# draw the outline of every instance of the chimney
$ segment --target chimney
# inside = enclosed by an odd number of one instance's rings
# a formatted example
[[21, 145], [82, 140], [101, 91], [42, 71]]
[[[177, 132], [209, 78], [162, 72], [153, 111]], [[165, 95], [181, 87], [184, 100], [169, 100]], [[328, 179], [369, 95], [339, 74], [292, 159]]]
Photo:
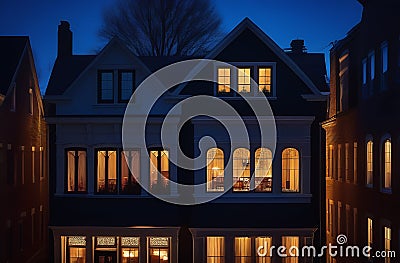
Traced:
[[300, 39], [295, 39], [297, 40], [292, 40], [290, 44], [291, 47], [290, 50], [293, 53], [299, 54], [301, 53], [305, 53], [307, 49], [304, 45], [304, 40]]
[[72, 56], [72, 33], [70, 29], [70, 25], [69, 22], [65, 21], [60, 21], [60, 25], [58, 27], [58, 55], [56, 56], [61, 57]]

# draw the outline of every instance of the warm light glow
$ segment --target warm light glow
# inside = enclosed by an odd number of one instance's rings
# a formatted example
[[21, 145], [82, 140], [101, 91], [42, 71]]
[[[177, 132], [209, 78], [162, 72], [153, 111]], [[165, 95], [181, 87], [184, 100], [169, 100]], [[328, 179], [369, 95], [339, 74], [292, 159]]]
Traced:
[[233, 191], [250, 191], [250, 151], [247, 149], [243, 148], [239, 148], [234, 151], [233, 156]]
[[259, 68], [259, 72], [258, 70], [259, 76], [258, 80], [259, 80], [258, 84], [259, 88], [259, 92], [270, 93], [271, 91], [271, 68]]
[[266, 148], [258, 148], [255, 152], [255, 191], [260, 192], [267, 192], [272, 191], [272, 153], [270, 149]]
[[283, 150], [282, 155], [282, 191], [285, 192], [299, 192], [299, 151], [293, 148], [287, 148]]
[[251, 263], [252, 248], [251, 245], [251, 238], [247, 237], [235, 237], [235, 262], [246, 263]]
[[230, 68], [218, 68], [217, 75], [218, 73], [218, 92], [221, 93], [226, 93], [230, 92], [230, 87], [231, 83], [230, 76], [231, 76], [230, 71], [231, 73]]
[[224, 259], [225, 251], [224, 246], [225, 248], [224, 240], [225, 242], [224, 237], [207, 237], [207, 263], [225, 263]]
[[224, 155], [222, 150], [218, 148], [212, 148], [207, 151], [207, 191], [224, 191]]
[[250, 68], [239, 68], [238, 71], [238, 92], [244, 93], [248, 93], [251, 91], [250, 72]]
[[374, 184], [373, 183], [373, 143], [372, 141], [368, 141], [367, 144], [367, 181], [366, 183], [370, 185]]
[[384, 187], [390, 189], [391, 187], [391, 142], [390, 140], [386, 140], [384, 144]]

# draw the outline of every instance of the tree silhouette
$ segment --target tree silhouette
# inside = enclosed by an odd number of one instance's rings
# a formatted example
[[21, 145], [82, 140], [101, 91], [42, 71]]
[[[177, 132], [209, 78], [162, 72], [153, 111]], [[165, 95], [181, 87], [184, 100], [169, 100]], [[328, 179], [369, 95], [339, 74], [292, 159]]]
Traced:
[[114, 7], [105, 11], [103, 17], [104, 23], [99, 33], [102, 38], [109, 39], [115, 36], [119, 37], [136, 55], [159, 56], [184, 55], [197, 55], [204, 54], [213, 46], [220, 36], [220, 30], [221, 18], [209, 0], [119, 0]]

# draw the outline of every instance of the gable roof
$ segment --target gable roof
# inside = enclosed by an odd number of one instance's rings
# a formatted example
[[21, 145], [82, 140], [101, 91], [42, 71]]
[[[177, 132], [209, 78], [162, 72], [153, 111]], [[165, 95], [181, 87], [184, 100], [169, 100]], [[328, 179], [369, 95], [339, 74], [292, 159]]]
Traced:
[[19, 65], [25, 48], [29, 40], [28, 36], [0, 36], [0, 59], [1, 57], [0, 66], [0, 94], [6, 95]]
[[324, 96], [321, 92], [316, 86], [310, 78], [300, 67], [267, 35], [253, 22], [248, 18], [246, 17], [214, 48], [212, 52], [210, 52], [205, 58], [211, 59], [215, 58], [219, 54], [231, 43], [242, 33], [247, 29], [251, 31], [263, 41], [287, 66], [303, 81], [310, 90], [313, 95], [320, 96]]
[[61, 58], [63, 59], [58, 58], [56, 59], [48, 84], [46, 91], [46, 95], [58, 95], [63, 93], [67, 88], [93, 60], [97, 55], [73, 55], [71, 56], [65, 56]]

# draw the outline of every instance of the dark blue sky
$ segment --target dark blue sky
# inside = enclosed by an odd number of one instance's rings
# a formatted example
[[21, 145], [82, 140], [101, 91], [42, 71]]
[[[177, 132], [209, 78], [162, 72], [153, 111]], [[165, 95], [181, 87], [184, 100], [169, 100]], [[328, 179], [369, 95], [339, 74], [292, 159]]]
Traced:
[[[297, 38], [304, 39], [309, 52], [324, 52], [328, 57], [329, 43], [342, 38], [361, 19], [362, 6], [355, 0], [307, 0], [303, 1], [293, 0], [280, 1], [276, 0], [215, 0], [216, 6], [222, 17], [224, 32], [228, 32], [244, 18], [248, 17], [252, 20], [282, 48], [289, 47], [290, 41]], [[57, 26], [60, 20], [66, 20], [70, 22], [73, 33], [73, 53], [78, 54], [91, 54], [102, 48], [106, 44], [98, 36], [98, 31], [102, 23], [102, 14], [105, 9], [110, 7], [117, 1], [113, 0], [71, 0], [67, 1], [49, 0], [10, 0], [8, 1], [0, 1], [0, 35], [28, 35], [33, 49], [41, 90], [45, 90], [51, 70], [55, 60], [57, 43]]]

